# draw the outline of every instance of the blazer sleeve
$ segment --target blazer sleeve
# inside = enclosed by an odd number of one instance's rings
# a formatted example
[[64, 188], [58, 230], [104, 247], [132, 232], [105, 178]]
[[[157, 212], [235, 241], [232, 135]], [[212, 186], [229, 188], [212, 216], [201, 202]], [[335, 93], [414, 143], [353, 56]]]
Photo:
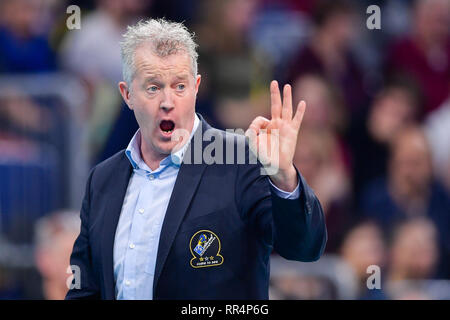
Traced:
[[79, 270], [80, 281], [79, 282], [79, 288], [75, 287], [69, 290], [66, 296], [66, 300], [79, 299], [100, 299], [100, 292], [98, 283], [96, 283], [92, 268], [92, 261], [89, 240], [89, 217], [91, 194], [91, 182], [95, 168], [90, 171], [90, 173], [87, 181], [85, 193], [80, 214], [81, 222], [81, 228], [80, 233], [75, 242], [71, 256], [70, 261], [72, 269], [74, 265], [78, 271]]
[[248, 219], [249, 223], [254, 226], [264, 243], [273, 247], [278, 254], [287, 259], [308, 262], [318, 260], [324, 251], [327, 239], [327, 234], [324, 216], [322, 208], [312, 189], [308, 186], [305, 180], [296, 168], [298, 174], [300, 186], [300, 198], [293, 200], [279, 198], [271, 189], [268, 176], [261, 174], [261, 164], [252, 165], [239, 165], [236, 182], [236, 203], [243, 219]]

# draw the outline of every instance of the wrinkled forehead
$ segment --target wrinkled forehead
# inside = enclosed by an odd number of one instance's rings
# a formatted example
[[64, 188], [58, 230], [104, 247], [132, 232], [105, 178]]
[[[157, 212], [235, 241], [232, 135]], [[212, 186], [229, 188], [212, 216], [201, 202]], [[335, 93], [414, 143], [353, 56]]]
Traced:
[[150, 46], [146, 45], [147, 46], [141, 46], [136, 49], [134, 59], [135, 70], [137, 75], [147, 77], [151, 76], [161, 78], [174, 78], [172, 77], [184, 78], [187, 76], [193, 77], [192, 62], [188, 54], [184, 51], [180, 51], [164, 56], [160, 56], [155, 53]]

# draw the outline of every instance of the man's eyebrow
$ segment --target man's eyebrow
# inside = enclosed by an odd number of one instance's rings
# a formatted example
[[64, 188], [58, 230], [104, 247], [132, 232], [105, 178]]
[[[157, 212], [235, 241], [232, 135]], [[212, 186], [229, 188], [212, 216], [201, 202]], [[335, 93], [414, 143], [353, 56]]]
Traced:
[[190, 77], [186, 74], [182, 74], [180, 75], [176, 75], [175, 79], [176, 78], [178, 80], [186, 80]]
[[149, 76], [145, 78], [145, 82], [159, 82], [160, 80], [160, 76], [156, 75], [152, 75], [154, 76]]

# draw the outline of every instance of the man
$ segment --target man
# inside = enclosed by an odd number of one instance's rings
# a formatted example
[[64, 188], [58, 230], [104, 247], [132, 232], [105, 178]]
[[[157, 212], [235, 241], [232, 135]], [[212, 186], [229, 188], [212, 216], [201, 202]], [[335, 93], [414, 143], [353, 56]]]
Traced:
[[[323, 252], [326, 240], [326, 231], [321, 205], [292, 163], [298, 133], [305, 108], [305, 102], [300, 103], [293, 117], [290, 85], [284, 88], [284, 100], [282, 104], [277, 82], [271, 84], [272, 120], [256, 117], [247, 132], [249, 143], [243, 143], [243, 136], [230, 134], [211, 128], [195, 110], [195, 102], [201, 78], [197, 73], [197, 59], [196, 46], [188, 30], [181, 24], [158, 20], [150, 20], [129, 28], [122, 43], [124, 81], [119, 83], [119, 89], [126, 103], [133, 111], [140, 127], [127, 148], [93, 168], [89, 176], [81, 212], [82, 229], [73, 249], [71, 264], [80, 268], [81, 288], [70, 289], [67, 299], [90, 298], [115, 299], [268, 299], [269, 257], [273, 248], [282, 256], [289, 259], [307, 261], [317, 260]], [[266, 172], [271, 174], [270, 179], [262, 173], [261, 163], [251, 162], [252, 154], [258, 154], [266, 166]], [[226, 145], [226, 151], [223, 155], [218, 146], [213, 153], [209, 142], [213, 136], [215, 146]], [[245, 146], [243, 155], [240, 145]]]

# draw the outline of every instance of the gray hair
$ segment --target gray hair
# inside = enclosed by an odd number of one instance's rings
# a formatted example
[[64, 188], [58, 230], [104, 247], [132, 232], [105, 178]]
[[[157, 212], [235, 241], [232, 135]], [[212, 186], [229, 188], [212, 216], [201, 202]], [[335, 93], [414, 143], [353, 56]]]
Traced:
[[127, 31], [123, 36], [124, 40], [120, 42], [121, 50], [123, 73], [124, 81], [130, 85], [136, 72], [134, 62], [134, 56], [136, 49], [144, 43], [149, 43], [157, 56], [164, 57], [182, 52], [187, 53], [192, 61], [192, 71], [194, 78], [197, 74], [197, 61], [198, 55], [196, 51], [197, 45], [193, 39], [194, 33], [191, 34], [185, 26], [181, 23], [171, 22], [164, 19], [150, 19], [145, 21], [139, 21], [136, 25], [128, 26]]

